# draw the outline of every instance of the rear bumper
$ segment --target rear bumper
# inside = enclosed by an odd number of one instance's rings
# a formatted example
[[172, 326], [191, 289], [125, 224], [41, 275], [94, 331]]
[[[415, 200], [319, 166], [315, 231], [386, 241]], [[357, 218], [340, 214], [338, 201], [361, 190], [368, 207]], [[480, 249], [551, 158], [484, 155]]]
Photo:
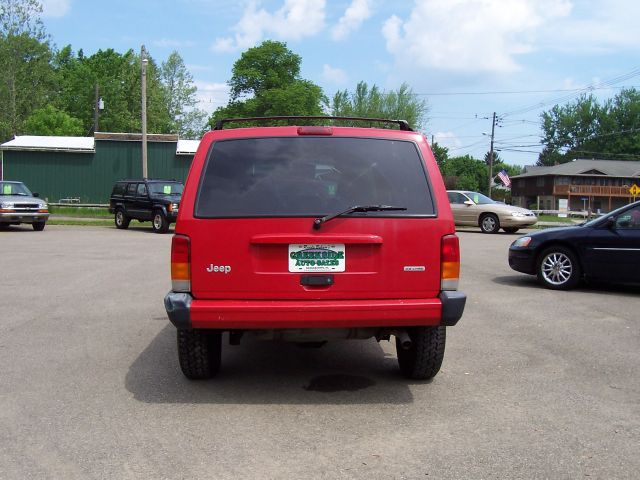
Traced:
[[360, 300], [302, 301], [282, 301], [200, 300], [194, 299], [187, 293], [169, 292], [164, 299], [166, 311], [171, 322], [179, 329], [187, 328], [237, 330], [252, 329], [329, 328], [355, 328], [374, 327], [455, 325], [462, 316], [467, 296], [460, 291], [441, 292], [439, 298], [420, 299]]

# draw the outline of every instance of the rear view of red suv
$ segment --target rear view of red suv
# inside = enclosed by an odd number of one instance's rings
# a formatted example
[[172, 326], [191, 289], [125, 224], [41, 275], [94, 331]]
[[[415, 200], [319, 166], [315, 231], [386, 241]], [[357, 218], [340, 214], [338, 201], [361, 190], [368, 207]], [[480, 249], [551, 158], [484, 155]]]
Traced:
[[[222, 334], [228, 331], [230, 344], [238, 344], [244, 335], [313, 344], [339, 338], [383, 340], [395, 336], [400, 372], [412, 379], [429, 379], [438, 373], [444, 356], [446, 327], [455, 325], [463, 313], [466, 296], [457, 290], [459, 274], [459, 246], [447, 194], [437, 164], [423, 135], [412, 131], [404, 121], [381, 121], [386, 128], [323, 126], [291, 126], [224, 129], [225, 124], [236, 120], [223, 121], [204, 136], [194, 158], [184, 191], [171, 252], [172, 289], [165, 298], [166, 311], [177, 330], [178, 355], [183, 374], [192, 379], [212, 378], [220, 369]], [[288, 121], [309, 122], [299, 117], [287, 117]], [[332, 124], [336, 119], [312, 118]]]

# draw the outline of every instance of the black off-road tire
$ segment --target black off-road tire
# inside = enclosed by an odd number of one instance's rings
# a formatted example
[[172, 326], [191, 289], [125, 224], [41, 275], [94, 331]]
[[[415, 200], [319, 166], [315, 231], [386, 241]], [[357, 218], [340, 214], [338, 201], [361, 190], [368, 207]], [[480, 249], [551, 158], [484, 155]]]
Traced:
[[169, 228], [169, 222], [165, 214], [160, 210], [155, 210], [153, 214], [152, 225], [154, 232], [159, 233], [164, 233], [168, 232]]
[[193, 380], [197, 380], [213, 378], [219, 371], [221, 362], [221, 332], [213, 330], [191, 329], [177, 329], [177, 340], [178, 354], [180, 366], [183, 373], [186, 377]]
[[488, 213], [482, 215], [479, 219], [479, 227], [483, 233], [493, 234], [497, 233], [500, 229], [500, 223], [498, 217], [494, 214]]
[[408, 349], [403, 349], [396, 337], [396, 347], [399, 366], [402, 373], [407, 378], [419, 380], [424, 380], [433, 378], [440, 370], [444, 357], [446, 338], [446, 327], [441, 326], [437, 327], [414, 327], [406, 329], [413, 345]]
[[46, 223], [47, 222], [33, 222], [32, 225], [33, 230], [36, 231], [43, 231], [45, 227]]
[[121, 208], [119, 208], [115, 211], [114, 220], [116, 228], [121, 229], [127, 229], [130, 223], [131, 219], [124, 212]]
[[545, 249], [538, 257], [536, 267], [537, 277], [540, 283], [547, 288], [557, 290], [566, 290], [571, 289], [577, 286], [581, 279], [581, 267], [575, 253], [570, 249], [564, 246], [556, 245]]
[[503, 230], [507, 233], [511, 234], [515, 233], [520, 229], [517, 227], [504, 227]]

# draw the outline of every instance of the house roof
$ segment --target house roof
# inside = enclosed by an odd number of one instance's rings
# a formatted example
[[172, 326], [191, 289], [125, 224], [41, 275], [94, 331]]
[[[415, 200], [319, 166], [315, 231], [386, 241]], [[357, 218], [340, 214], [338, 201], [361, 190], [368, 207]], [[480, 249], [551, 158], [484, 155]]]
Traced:
[[0, 149], [5, 150], [55, 151], [76, 152], [80, 153], [84, 152], [91, 153], [95, 152], [95, 144], [94, 137], [73, 137], [51, 136], [17, 136], [12, 140], [0, 145]]
[[199, 140], [178, 140], [177, 145], [176, 151], [176, 155], [194, 155], [196, 152], [200, 142]]
[[553, 166], [545, 167], [525, 167], [525, 173], [511, 178], [520, 178], [550, 175], [559, 176], [569, 176], [584, 175], [588, 176], [599, 175], [628, 178], [640, 176], [640, 162], [636, 161], [598, 160], [577, 159], [573, 161]]
[[[56, 151], [78, 153], [95, 153], [95, 140], [128, 141], [141, 141], [141, 134], [123, 133], [112, 133], [96, 132], [95, 137], [40, 136], [17, 136], [12, 140], [0, 145], [0, 150], [27, 151]], [[148, 136], [148, 142], [176, 142], [176, 155], [194, 155], [199, 145], [199, 140], [180, 140], [177, 135], [164, 135], [152, 134]]]

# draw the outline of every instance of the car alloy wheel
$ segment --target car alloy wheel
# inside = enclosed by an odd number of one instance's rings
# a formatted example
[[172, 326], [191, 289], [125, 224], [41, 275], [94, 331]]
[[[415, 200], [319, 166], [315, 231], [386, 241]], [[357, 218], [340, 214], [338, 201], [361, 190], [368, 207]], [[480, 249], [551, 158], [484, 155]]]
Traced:
[[581, 270], [575, 255], [570, 249], [559, 246], [549, 248], [542, 253], [538, 265], [538, 277], [542, 284], [548, 288], [562, 290], [573, 288], [579, 283], [581, 275]]
[[121, 210], [116, 213], [116, 222], [118, 226], [122, 226], [124, 223], [124, 216]]
[[499, 222], [496, 216], [492, 214], [487, 214], [482, 217], [480, 226], [483, 233], [497, 233], [499, 229]]

